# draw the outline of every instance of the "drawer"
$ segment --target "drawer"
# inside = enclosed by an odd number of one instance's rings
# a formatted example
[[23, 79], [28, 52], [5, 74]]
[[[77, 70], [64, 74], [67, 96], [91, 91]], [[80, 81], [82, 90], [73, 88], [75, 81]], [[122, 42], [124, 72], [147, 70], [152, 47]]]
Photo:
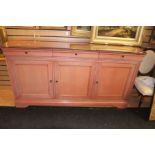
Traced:
[[116, 59], [121, 60], [133, 60], [133, 61], [137, 60], [141, 60], [143, 57], [143, 55], [139, 56], [141, 55], [129, 54], [122, 54], [120, 53], [114, 54], [100, 53], [99, 56], [100, 59], [113, 59], [118, 60]]
[[29, 50], [25, 49], [14, 49], [16, 50], [12, 49], [7, 49], [4, 51], [4, 55], [9, 56], [9, 55], [12, 56], [52, 56], [52, 50], [44, 50], [46, 49], [40, 50], [35, 50], [37, 49], [33, 50], [31, 50], [27, 49]]
[[77, 58], [75, 57], [80, 58], [85, 58], [94, 59], [98, 59], [98, 53], [97, 52], [89, 51], [74, 50], [54, 50], [53, 52], [53, 56], [58, 57], [64, 57], [68, 58], [66, 57], [70, 58], [68, 57]]

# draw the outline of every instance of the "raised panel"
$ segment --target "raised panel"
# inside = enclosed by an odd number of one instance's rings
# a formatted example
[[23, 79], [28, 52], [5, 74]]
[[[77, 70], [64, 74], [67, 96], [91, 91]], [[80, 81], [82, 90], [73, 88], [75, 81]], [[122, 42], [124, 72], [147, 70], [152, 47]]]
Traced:
[[98, 74], [97, 84], [97, 88], [96, 97], [109, 97], [124, 98], [125, 96], [125, 94], [128, 88], [128, 83], [130, 82], [131, 78], [130, 76], [133, 74], [133, 68], [134, 66], [130, 64], [108, 63], [101, 63], [99, 67]]
[[90, 62], [57, 62], [56, 67], [56, 78], [55, 76], [56, 84], [56, 96], [59, 98], [63, 97], [84, 98], [88, 98], [90, 97], [90, 93], [93, 81], [93, 78], [94, 64]]
[[50, 98], [52, 97], [52, 93], [51, 86], [49, 83], [51, 79], [52, 81], [52, 76], [50, 79], [50, 75], [52, 75], [52, 69], [51, 64], [48, 64], [48, 62], [44, 62], [32, 61], [25, 62], [23, 61], [22, 63], [17, 61], [15, 63], [15, 74], [17, 89], [17, 91], [20, 97], [37, 98]]

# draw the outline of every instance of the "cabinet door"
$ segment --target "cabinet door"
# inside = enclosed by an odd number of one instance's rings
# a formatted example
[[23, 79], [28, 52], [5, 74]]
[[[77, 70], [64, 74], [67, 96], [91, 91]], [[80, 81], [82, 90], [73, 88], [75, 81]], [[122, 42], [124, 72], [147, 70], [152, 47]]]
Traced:
[[126, 96], [127, 94], [129, 89], [132, 87], [133, 79], [132, 79], [134, 72], [134, 65], [132, 64], [120, 63], [116, 63], [116, 62], [114, 63], [100, 63], [98, 67], [98, 71], [96, 83], [96, 97], [99, 98], [108, 97], [110, 100], [110, 97], [121, 98], [127, 97]]
[[14, 72], [12, 72], [14, 81], [14, 84], [16, 88], [17, 97], [30, 98], [50, 98], [53, 96], [52, 85], [52, 64], [49, 63], [45, 61], [38, 61], [32, 60], [34, 61], [26, 60], [28, 61], [22, 60], [17, 60], [13, 61], [13, 68]]
[[56, 90], [55, 88], [56, 96], [58, 98], [65, 98], [63, 97], [72, 98], [90, 98], [91, 94], [91, 90], [93, 81], [94, 63], [92, 62], [66, 62], [62, 61], [64, 62], [57, 62], [55, 67], [56, 72], [55, 77]]

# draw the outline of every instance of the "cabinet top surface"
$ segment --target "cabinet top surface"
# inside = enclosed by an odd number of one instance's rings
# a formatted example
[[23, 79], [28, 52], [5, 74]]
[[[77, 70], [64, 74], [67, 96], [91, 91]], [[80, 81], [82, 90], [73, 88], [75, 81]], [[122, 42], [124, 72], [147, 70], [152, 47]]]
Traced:
[[65, 49], [78, 50], [101, 51], [120, 52], [130, 53], [137, 54], [144, 54], [144, 52], [142, 48], [136, 47], [127, 46], [105, 45], [82, 43], [75, 43], [59, 42], [41, 41], [33, 41], [15, 40], [11, 40], [0, 46], [3, 48], [19, 48], [36, 49], [42, 49], [40, 48], [47, 49]]

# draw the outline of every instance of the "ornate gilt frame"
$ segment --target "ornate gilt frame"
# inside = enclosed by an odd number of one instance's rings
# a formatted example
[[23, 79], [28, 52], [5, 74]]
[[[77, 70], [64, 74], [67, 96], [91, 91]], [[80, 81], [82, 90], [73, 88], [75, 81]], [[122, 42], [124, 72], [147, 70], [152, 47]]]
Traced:
[[77, 26], [72, 26], [71, 29], [71, 35], [75, 36], [86, 37], [90, 37], [91, 35], [91, 31], [81, 30], [77, 29]]
[[106, 44], [124, 45], [137, 46], [141, 45], [142, 39], [144, 28], [143, 26], [138, 26], [137, 33], [136, 31], [136, 36], [133, 40], [133, 38], [125, 38], [113, 37], [101, 36], [97, 36], [98, 32], [98, 26], [94, 26], [92, 29], [91, 42], [91, 43]]

